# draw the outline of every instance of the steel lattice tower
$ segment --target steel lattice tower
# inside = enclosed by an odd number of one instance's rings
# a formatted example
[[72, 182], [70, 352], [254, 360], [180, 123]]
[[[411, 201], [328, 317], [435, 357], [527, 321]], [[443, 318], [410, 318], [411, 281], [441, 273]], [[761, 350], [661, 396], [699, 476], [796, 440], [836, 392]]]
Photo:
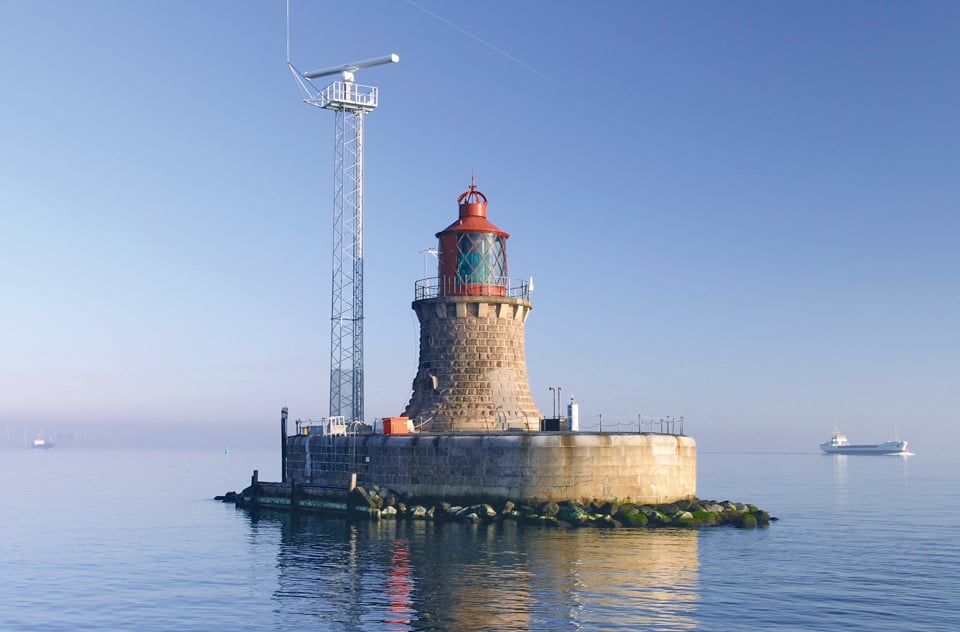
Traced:
[[[293, 67], [289, 66], [301, 90], [304, 103], [335, 112], [333, 238], [332, 252], [330, 384], [329, 416], [344, 416], [347, 421], [364, 421], [363, 314], [363, 116], [378, 106], [378, 88], [355, 83], [353, 73], [363, 68], [400, 61], [396, 54], [384, 57], [302, 74]], [[339, 73], [341, 77], [318, 92], [314, 90], [310, 80]]]

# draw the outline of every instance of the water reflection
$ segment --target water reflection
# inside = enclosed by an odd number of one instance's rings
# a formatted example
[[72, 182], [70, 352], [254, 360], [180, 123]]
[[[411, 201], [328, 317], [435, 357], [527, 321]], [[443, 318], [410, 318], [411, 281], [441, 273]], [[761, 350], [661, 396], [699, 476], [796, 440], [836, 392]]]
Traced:
[[389, 617], [387, 623], [397, 626], [410, 624], [413, 611], [412, 597], [414, 582], [410, 566], [410, 558], [409, 543], [402, 539], [395, 539], [394, 544], [394, 553], [391, 561], [392, 565], [385, 590], [389, 603]]
[[832, 461], [832, 483], [835, 509], [846, 509], [877, 489], [883, 489], [888, 499], [908, 493], [909, 483], [909, 470], [910, 454], [880, 455], [844, 455], [834, 454], [823, 457]]
[[549, 532], [537, 541], [542, 563], [536, 569], [536, 595], [539, 602], [554, 605], [555, 611], [566, 610], [566, 622], [585, 629], [593, 629], [600, 625], [624, 626], [630, 629], [687, 629], [697, 627], [696, 608], [699, 575], [698, 546], [699, 532], [682, 530], [640, 531], [603, 531]]
[[849, 456], [840, 454], [827, 455], [827, 458], [833, 459], [833, 474], [835, 493], [835, 504], [838, 508], [847, 506], [848, 457]]
[[269, 524], [279, 530], [274, 598], [278, 628], [295, 628], [318, 624], [348, 630], [420, 630], [445, 629], [524, 630], [564, 628], [683, 629], [697, 628], [696, 607], [699, 596], [698, 532], [665, 530], [563, 531], [519, 527], [512, 523], [490, 526], [420, 522], [349, 523], [339, 520], [280, 514], [251, 515], [251, 528], [262, 528]]

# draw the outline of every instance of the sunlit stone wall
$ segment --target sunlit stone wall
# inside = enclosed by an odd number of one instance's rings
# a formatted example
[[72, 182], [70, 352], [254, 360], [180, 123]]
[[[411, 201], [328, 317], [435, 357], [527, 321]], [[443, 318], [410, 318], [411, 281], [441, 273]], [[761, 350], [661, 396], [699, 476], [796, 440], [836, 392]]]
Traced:
[[335, 486], [342, 485], [355, 472], [359, 486], [379, 485], [399, 494], [448, 499], [556, 500], [605, 499], [655, 504], [696, 497], [696, 442], [690, 437], [654, 434], [540, 432], [509, 434], [412, 434], [408, 435], [300, 436], [289, 438], [287, 475], [296, 481]]
[[455, 296], [420, 300], [413, 303], [421, 327], [418, 371], [413, 383], [413, 393], [403, 415], [412, 419], [425, 431], [504, 431], [509, 429], [538, 430], [541, 417], [529, 388], [524, 349], [524, 324], [532, 308], [531, 301], [502, 297]]

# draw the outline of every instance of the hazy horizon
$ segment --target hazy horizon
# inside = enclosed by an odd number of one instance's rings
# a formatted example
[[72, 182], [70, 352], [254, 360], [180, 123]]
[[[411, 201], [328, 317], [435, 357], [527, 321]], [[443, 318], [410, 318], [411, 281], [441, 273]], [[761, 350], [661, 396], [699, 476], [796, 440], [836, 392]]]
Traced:
[[[84, 448], [103, 449], [267, 449], [280, 454], [280, 425], [278, 412], [276, 419], [271, 423], [227, 422], [136, 422], [67, 423], [40, 425], [8, 423], [0, 425], [0, 448], [13, 449], [29, 447], [34, 438], [41, 438], [54, 442], [56, 449]], [[686, 434], [697, 441], [697, 450], [703, 452], [818, 452], [820, 442], [829, 440], [829, 431], [821, 436], [809, 436], [790, 432], [758, 433], [760, 439], [745, 444], [739, 435], [717, 432], [715, 426], [700, 427], [684, 419]], [[608, 419], [604, 421], [603, 432], [637, 432], [636, 420]], [[881, 442], [902, 434], [896, 427], [886, 432], [877, 432], [867, 436], [851, 435], [851, 440], [860, 443]], [[898, 436], [911, 442], [911, 453], [940, 453], [937, 445], [918, 444], [909, 436]], [[289, 435], [295, 432], [296, 420], [290, 417], [287, 430]], [[580, 431], [595, 432], [602, 429], [595, 422]]]

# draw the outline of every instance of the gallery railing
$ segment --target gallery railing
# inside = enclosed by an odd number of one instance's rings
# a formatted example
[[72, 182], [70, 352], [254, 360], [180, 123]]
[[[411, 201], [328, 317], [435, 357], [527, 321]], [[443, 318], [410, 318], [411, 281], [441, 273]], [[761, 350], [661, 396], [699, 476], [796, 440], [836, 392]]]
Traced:
[[531, 290], [530, 281], [506, 277], [490, 277], [482, 283], [471, 283], [459, 277], [433, 277], [419, 280], [415, 282], [415, 300], [420, 300], [436, 298], [442, 296], [483, 296], [502, 297], [526, 300], [530, 299]]

